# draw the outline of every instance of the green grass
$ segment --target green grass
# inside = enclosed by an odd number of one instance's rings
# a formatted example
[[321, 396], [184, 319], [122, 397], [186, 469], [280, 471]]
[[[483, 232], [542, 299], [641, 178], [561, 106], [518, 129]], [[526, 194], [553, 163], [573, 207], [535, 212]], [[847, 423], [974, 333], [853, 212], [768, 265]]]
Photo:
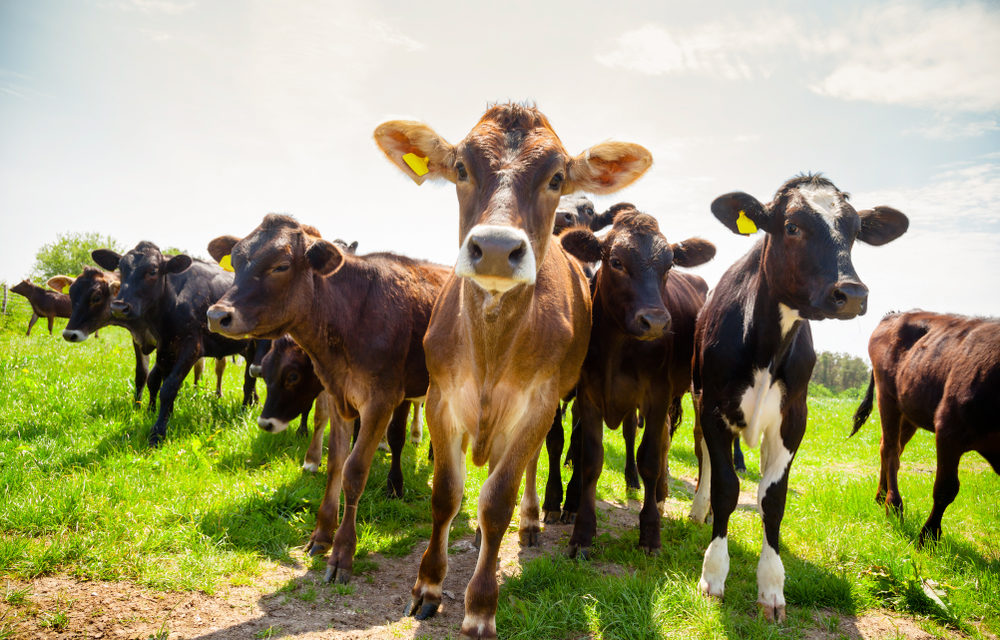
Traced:
[[[227, 584], [252, 584], [272, 562], [291, 563], [290, 550], [308, 540], [325, 477], [300, 472], [307, 441], [290, 430], [276, 435], [260, 432], [255, 423], [258, 410], [240, 408], [243, 362], [227, 367], [223, 398], [213, 396], [211, 380], [183, 386], [164, 446], [151, 451], [145, 443], [153, 416], [131, 405], [132, 352], [125, 332], [112, 328], [78, 346], [36, 328], [32, 338], [22, 336], [28, 318], [18, 314], [0, 319], [0, 577], [20, 580], [57, 572], [82, 579], [127, 580], [159, 589], [213, 591]], [[976, 453], [963, 458], [960, 495], [944, 516], [944, 538], [939, 545], [918, 550], [915, 539], [930, 508], [934, 465], [933, 437], [919, 432], [904, 453], [900, 481], [906, 508], [905, 519], [890, 518], [874, 503], [880, 429], [876, 414], [856, 437], [846, 440], [855, 403], [846, 399], [811, 399], [809, 430], [793, 465], [782, 539], [789, 621], [780, 627], [757, 620], [755, 571], [761, 543], [761, 521], [755, 510], [737, 509], [730, 524], [731, 567], [724, 604], [704, 599], [695, 589], [711, 529], [685, 519], [691, 491], [678, 478], [694, 478], [690, 403], [671, 453], [672, 517], [663, 520], [663, 551], [652, 559], [637, 551], [635, 529], [617, 530], [601, 520], [591, 562], [566, 560], [560, 547], [529, 563], [501, 589], [497, 623], [502, 638], [625, 638], [800, 637], [812, 630], [836, 632], [839, 620], [879, 608], [914, 617], [935, 635], [959, 631], [977, 638], [1000, 632], [1000, 480]], [[405, 500], [387, 500], [383, 495], [389, 457], [378, 454], [359, 510], [358, 580], [369, 579], [377, 566], [366, 554], [400, 557], [422, 547], [430, 532], [430, 475], [425, 443], [404, 448]], [[599, 499], [620, 501], [626, 496], [621, 437], [608, 431], [605, 468], [598, 490]], [[452, 532], [453, 540], [473, 532], [477, 494], [486, 472], [469, 464], [464, 505]], [[742, 488], [752, 493], [759, 478], [758, 451], [750, 451]], [[28, 601], [30, 591], [6, 588], [4, 600], [13, 607]], [[44, 623], [56, 628], [65, 623], [64, 611], [45, 611]], [[304, 590], [289, 594], [308, 603], [318, 599], [319, 592]], [[343, 596], [353, 592], [348, 587], [320, 587]], [[539, 486], [547, 468], [543, 451]]]

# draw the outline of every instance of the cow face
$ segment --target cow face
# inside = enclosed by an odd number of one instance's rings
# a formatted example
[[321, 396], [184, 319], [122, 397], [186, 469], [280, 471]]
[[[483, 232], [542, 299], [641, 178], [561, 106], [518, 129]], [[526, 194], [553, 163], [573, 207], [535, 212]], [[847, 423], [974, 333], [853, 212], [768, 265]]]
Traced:
[[261, 374], [267, 386], [267, 396], [258, 423], [263, 430], [274, 433], [284, 431], [293, 419], [308, 410], [324, 387], [316, 375], [311, 361], [304, 351], [289, 337], [284, 336], [271, 343], [271, 348], [264, 357], [261, 366]]
[[[114, 275], [92, 267], [85, 267], [81, 275], [75, 279], [69, 281], [69, 295], [72, 307], [71, 315], [62, 336], [68, 342], [81, 342], [86, 340], [90, 335], [111, 322], [111, 303], [119, 291], [119, 281]], [[49, 285], [55, 287], [66, 284], [65, 281], [53, 282], [56, 278], [49, 280]]]
[[573, 195], [565, 195], [560, 198], [557, 206], [553, 234], [558, 235], [566, 229], [577, 226], [590, 227], [595, 214], [595, 208], [593, 202], [585, 196]]
[[656, 340], [670, 331], [671, 319], [663, 298], [668, 276], [673, 266], [693, 267], [704, 263], [714, 257], [716, 247], [705, 240], [694, 238], [671, 245], [661, 233], [655, 218], [630, 208], [618, 211], [610, 232], [600, 240], [587, 229], [573, 229], [560, 236], [561, 243], [568, 252], [589, 263], [601, 259], [601, 267], [597, 273], [595, 294], [604, 312], [608, 314], [622, 332], [642, 340]]
[[220, 300], [208, 309], [209, 330], [225, 335], [275, 339], [288, 332], [289, 327], [302, 317], [307, 317], [313, 305], [313, 275], [327, 276], [339, 269], [345, 258], [345, 252], [334, 244], [317, 237], [291, 217], [271, 214], [265, 217], [262, 223], [243, 240], [230, 235], [217, 238], [209, 244], [209, 252], [216, 261], [229, 254], [235, 274], [233, 285]]
[[123, 256], [109, 249], [102, 249], [92, 252], [92, 256], [99, 266], [110, 271], [119, 270], [120, 287], [117, 295], [110, 305], [113, 317], [124, 320], [134, 320], [140, 318], [157, 307], [166, 290], [168, 275], [180, 273], [187, 269], [192, 263], [191, 257], [184, 255], [164, 256], [156, 245], [150, 242], [142, 241]]
[[29, 297], [32, 292], [33, 292], [34, 288], [33, 284], [29, 280], [25, 279], [20, 282], [12, 287], [10, 287], [10, 291], [16, 293], [25, 297]]
[[[767, 233], [764, 246], [763, 269], [767, 283], [776, 299], [808, 319], [850, 319], [866, 312], [868, 290], [854, 270], [851, 253], [855, 239], [873, 245], [883, 245], [902, 235], [908, 228], [908, 217], [894, 209], [882, 206], [858, 212], [848, 201], [848, 194], [841, 191], [828, 180], [818, 175], [806, 175], [791, 179], [782, 186], [771, 203], [765, 206], [749, 194], [738, 192], [722, 195], [712, 203], [712, 213], [734, 232], [745, 233], [754, 225]], [[754, 223], [749, 228], [746, 219]]]
[[428, 178], [446, 179], [456, 184], [460, 213], [459, 236], [460, 249], [455, 269], [456, 276], [470, 279], [490, 294], [502, 294], [521, 285], [533, 285], [555, 224], [555, 212], [561, 196], [580, 191], [608, 194], [631, 183], [644, 173], [652, 161], [649, 151], [635, 144], [607, 142], [596, 146], [573, 158], [567, 153], [544, 115], [533, 108], [509, 104], [490, 108], [464, 140], [454, 146], [421, 122], [393, 121], [382, 124], [375, 131], [375, 141], [391, 161], [419, 184]]

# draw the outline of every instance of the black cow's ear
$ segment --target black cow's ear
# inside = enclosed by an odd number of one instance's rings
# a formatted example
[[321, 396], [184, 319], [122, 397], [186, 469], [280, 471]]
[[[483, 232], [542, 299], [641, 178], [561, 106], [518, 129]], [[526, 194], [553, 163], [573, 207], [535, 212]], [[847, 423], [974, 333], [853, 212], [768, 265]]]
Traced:
[[113, 271], [117, 269], [122, 256], [118, 253], [110, 249], [98, 249], [91, 252], [91, 256], [97, 265], [108, 271]]
[[601, 259], [602, 254], [600, 241], [597, 238], [590, 230], [580, 227], [575, 227], [564, 231], [559, 237], [560, 244], [567, 252], [583, 262], [591, 263], [596, 262]]
[[732, 192], [716, 198], [711, 205], [712, 214], [728, 228], [735, 233], [742, 235], [751, 235], [759, 229], [769, 231], [770, 213], [755, 197], [743, 192]]
[[359, 241], [355, 240], [348, 246], [348, 251], [351, 253], [356, 253], [356, 251], [358, 246], [358, 242]]
[[231, 235], [226, 235], [215, 238], [208, 245], [208, 250], [209, 254], [216, 262], [220, 262], [224, 256], [231, 254], [233, 246], [241, 239]]
[[327, 276], [332, 274], [338, 270], [343, 264], [345, 259], [342, 251], [334, 244], [325, 240], [319, 239], [309, 246], [306, 252], [306, 257], [314, 271], [322, 276]]
[[878, 206], [872, 209], [859, 211], [858, 214], [861, 219], [861, 228], [857, 239], [869, 245], [879, 246], [895, 240], [906, 232], [909, 225], [909, 221], [906, 215], [890, 207], [884, 206]]
[[695, 237], [672, 245], [673, 257], [674, 264], [684, 267], [695, 267], [710, 261], [716, 255], [716, 248], [714, 244], [704, 239]]
[[190, 267], [192, 263], [192, 259], [188, 256], [184, 254], [180, 254], [172, 257], [165, 265], [164, 270], [168, 273], [181, 273]]

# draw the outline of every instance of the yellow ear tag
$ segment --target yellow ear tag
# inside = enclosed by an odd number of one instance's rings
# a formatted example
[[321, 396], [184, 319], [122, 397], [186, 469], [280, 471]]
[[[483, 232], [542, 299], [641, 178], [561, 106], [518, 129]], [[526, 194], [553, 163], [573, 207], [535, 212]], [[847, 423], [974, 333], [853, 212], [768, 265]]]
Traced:
[[758, 229], [754, 222], [746, 216], [745, 211], [740, 210], [736, 222], [739, 233], [749, 235], [757, 232]]
[[420, 157], [412, 153], [407, 153], [402, 156], [404, 161], [416, 175], [421, 176], [426, 175], [429, 171], [428, 166], [427, 168], [429, 157]]
[[68, 294], [70, 287], [71, 286], [67, 285], [62, 288], [62, 293], [67, 294]]
[[224, 256], [219, 260], [219, 265], [226, 271], [230, 272], [234, 272], [231, 262], [231, 255], [228, 254]]

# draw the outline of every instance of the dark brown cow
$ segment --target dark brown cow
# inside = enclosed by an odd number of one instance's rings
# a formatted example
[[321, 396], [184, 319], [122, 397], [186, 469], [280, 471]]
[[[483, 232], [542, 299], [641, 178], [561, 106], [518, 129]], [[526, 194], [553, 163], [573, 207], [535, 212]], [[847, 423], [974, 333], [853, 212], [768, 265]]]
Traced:
[[494, 638], [498, 592], [497, 557], [502, 536], [511, 520], [522, 475], [527, 474], [520, 516], [520, 536], [523, 544], [535, 544], [540, 530], [535, 474], [538, 455], [560, 400], [575, 386], [590, 334], [590, 299], [588, 283], [579, 264], [551, 239], [559, 196], [581, 190], [599, 193], [616, 191], [640, 177], [651, 164], [650, 152], [635, 144], [604, 142], [575, 157], [569, 156], [544, 115], [533, 108], [503, 104], [490, 108], [464, 140], [453, 146], [426, 125], [410, 121], [390, 121], [376, 128], [375, 141], [391, 161], [418, 184], [427, 179], [446, 179], [456, 184], [459, 206], [459, 254], [455, 270], [438, 298], [424, 342], [430, 379], [425, 412], [435, 452], [432, 499], [433, 529], [412, 593], [411, 612], [422, 620], [438, 611], [446, 572], [449, 527], [459, 508], [465, 480], [466, 447], [471, 446], [475, 465], [489, 464], [489, 475], [479, 494], [478, 518], [482, 541], [477, 568], [466, 590], [463, 637]]
[[806, 391], [816, 358], [808, 320], [849, 319], [866, 312], [868, 290], [855, 272], [850, 254], [855, 240], [880, 246], [902, 235], [909, 225], [905, 215], [887, 206], [856, 212], [845, 193], [819, 175], [800, 175], [784, 183], [767, 206], [743, 191], [722, 195], [711, 203], [712, 214], [734, 233], [751, 233], [760, 228], [766, 234], [722, 276], [697, 318], [692, 376], [696, 418], [695, 433], [701, 471], [690, 517], [703, 522], [712, 508], [712, 540], [706, 551], [698, 588], [706, 595], [722, 598], [729, 568], [728, 521], [739, 500], [739, 480], [732, 465], [733, 438], [741, 436], [750, 447], [761, 446], [761, 478], [757, 495], [765, 535], [757, 571], [758, 604], [766, 620], [785, 619], [784, 568], [779, 555], [779, 531], [784, 512], [790, 466], [805, 433], [807, 412]]
[[958, 464], [966, 451], [978, 451], [1000, 474], [1000, 319], [973, 318], [920, 311], [888, 314], [876, 328], [869, 341], [869, 353], [872, 363], [872, 377], [866, 396], [855, 415], [852, 435], [858, 431], [867, 419], [872, 409], [874, 388], [878, 389], [878, 405], [882, 423], [881, 466], [876, 502], [885, 503], [887, 509], [902, 513], [903, 503], [897, 481], [897, 475], [903, 450], [918, 428], [934, 432], [936, 441], [937, 463], [931, 512], [920, 533], [919, 542], [940, 539], [942, 515], [959, 491]]
[[644, 502], [639, 518], [639, 547], [649, 554], [660, 549], [660, 516], [667, 491], [666, 458], [671, 439], [670, 428], [680, 421], [680, 398], [690, 389], [695, 319], [709, 288], [702, 278], [688, 273], [671, 273], [672, 266], [695, 267], [715, 257], [715, 246], [696, 237], [671, 245], [661, 233], [656, 218], [628, 208], [617, 213], [611, 232], [599, 241], [589, 230], [577, 229], [565, 232], [560, 240], [571, 253], [587, 261], [600, 260], [593, 297], [593, 328], [577, 391], [581, 446], [567, 493], [566, 513], [578, 512], [569, 545], [571, 557], [587, 553], [596, 533], [596, 486], [603, 464], [603, 423], [615, 430], [627, 420], [634, 421], [637, 409], [646, 424], [638, 453], [638, 470], [644, 486]]
[[72, 308], [68, 295], [46, 289], [33, 283], [29, 279], [25, 279], [9, 289], [13, 292], [23, 296], [28, 300], [33, 312], [27, 327], [26, 336], [30, 336], [31, 329], [40, 317], [46, 318], [50, 336], [52, 332], [55, 317], [69, 318]]
[[[424, 397], [428, 383], [422, 340], [435, 299], [447, 275], [448, 268], [388, 253], [355, 256], [311, 234], [289, 216], [270, 215], [245, 239], [227, 236], [213, 240], [208, 249], [216, 260], [229, 253], [237, 276], [232, 286], [208, 312], [209, 326], [218, 333], [276, 339], [286, 332], [305, 350], [335, 405], [337, 415], [347, 421], [361, 416], [359, 438], [343, 466], [331, 457], [346, 450], [346, 444], [332, 441], [342, 430], [332, 428], [328, 457], [327, 488], [309, 545], [310, 554], [319, 554], [332, 547], [326, 578], [346, 582], [350, 578], [356, 544], [356, 512], [376, 448], [391, 421], [403, 426], [410, 407], [402, 400]], [[345, 501], [343, 522], [337, 527], [341, 474]], [[401, 476], [390, 485], [390, 495], [401, 496], [403, 490]]]

